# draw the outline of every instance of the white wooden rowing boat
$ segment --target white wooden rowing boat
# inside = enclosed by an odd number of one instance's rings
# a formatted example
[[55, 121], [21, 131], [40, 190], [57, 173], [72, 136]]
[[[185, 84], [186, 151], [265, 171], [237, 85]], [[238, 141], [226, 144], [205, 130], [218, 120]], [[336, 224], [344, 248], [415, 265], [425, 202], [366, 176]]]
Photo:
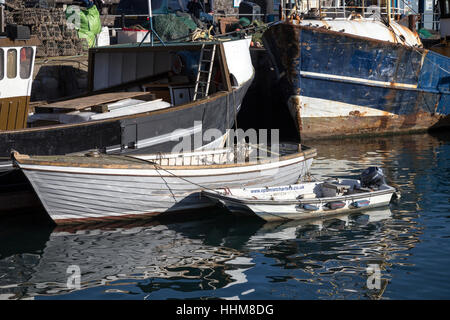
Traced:
[[115, 219], [134, 218], [146, 215], [156, 215], [166, 212], [200, 208], [214, 205], [208, 198], [200, 197], [200, 190], [224, 187], [234, 188], [241, 187], [274, 185], [296, 183], [298, 178], [307, 174], [317, 150], [303, 146], [299, 152], [297, 144], [293, 150], [284, 152], [281, 147], [279, 157], [269, 157], [240, 162], [233, 149], [224, 149], [192, 152], [130, 156], [119, 156], [95, 154], [88, 155], [42, 156], [30, 156], [13, 153], [13, 161], [24, 172], [51, 218], [58, 224]]
[[350, 212], [356, 212], [372, 208], [380, 207], [389, 205], [393, 194], [396, 190], [392, 187], [385, 184], [368, 188], [362, 188], [360, 180], [350, 179], [336, 179], [319, 182], [312, 182], [290, 185], [269, 187], [203, 190], [204, 195], [222, 204], [231, 212], [238, 215], [255, 215], [267, 221], [271, 221], [318, 218]]

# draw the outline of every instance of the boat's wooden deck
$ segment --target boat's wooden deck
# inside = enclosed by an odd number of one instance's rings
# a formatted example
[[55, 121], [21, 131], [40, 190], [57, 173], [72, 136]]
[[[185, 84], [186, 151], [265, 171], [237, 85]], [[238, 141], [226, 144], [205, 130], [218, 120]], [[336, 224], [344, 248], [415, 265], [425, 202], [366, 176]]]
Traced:
[[36, 156], [28, 157], [24, 155], [15, 156], [17, 160], [27, 162], [39, 162], [51, 164], [55, 165], [59, 164], [66, 165], [93, 166], [112, 165], [148, 165], [153, 167], [151, 162], [131, 157], [124, 156], [120, 156], [108, 155], [100, 154], [96, 156], [88, 156], [80, 154], [75, 154], [73, 155], [66, 155], [44, 156]]
[[113, 92], [107, 93], [99, 94], [83, 97], [67, 100], [57, 102], [40, 106], [35, 106], [35, 108], [43, 107], [47, 109], [50, 108], [66, 109], [71, 110], [82, 110], [96, 106], [117, 101], [125, 99], [140, 97], [140, 98], [150, 94], [147, 92]]

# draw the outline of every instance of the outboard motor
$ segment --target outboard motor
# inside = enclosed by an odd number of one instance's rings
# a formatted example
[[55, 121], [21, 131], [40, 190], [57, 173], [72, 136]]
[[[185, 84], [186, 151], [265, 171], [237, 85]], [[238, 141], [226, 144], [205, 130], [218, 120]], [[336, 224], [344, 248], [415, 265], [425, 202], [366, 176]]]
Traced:
[[361, 183], [361, 187], [366, 188], [372, 188], [377, 187], [378, 189], [381, 185], [386, 184], [385, 177], [381, 168], [375, 167], [369, 167], [362, 172], [360, 178]]

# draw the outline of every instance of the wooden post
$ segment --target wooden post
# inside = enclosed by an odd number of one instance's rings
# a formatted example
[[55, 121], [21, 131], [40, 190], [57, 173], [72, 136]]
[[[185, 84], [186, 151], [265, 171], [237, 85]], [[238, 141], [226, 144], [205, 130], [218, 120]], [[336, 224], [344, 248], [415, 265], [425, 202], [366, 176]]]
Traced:
[[416, 32], [416, 15], [408, 15], [408, 27], [411, 31]]
[[5, 27], [4, 12], [5, 0], [0, 0], [0, 32], [3, 33], [5, 32]]
[[319, 1], [319, 20], [323, 19], [322, 18], [322, 13], [321, 0], [317, 0]]
[[419, 29], [423, 28], [424, 26], [424, 18], [425, 4], [425, 0], [417, 0], [419, 1], [418, 6], [418, 12], [420, 16], [419, 17]]
[[388, 19], [388, 23], [390, 26], [391, 22], [391, 0], [387, 0], [386, 2], [387, 6]]

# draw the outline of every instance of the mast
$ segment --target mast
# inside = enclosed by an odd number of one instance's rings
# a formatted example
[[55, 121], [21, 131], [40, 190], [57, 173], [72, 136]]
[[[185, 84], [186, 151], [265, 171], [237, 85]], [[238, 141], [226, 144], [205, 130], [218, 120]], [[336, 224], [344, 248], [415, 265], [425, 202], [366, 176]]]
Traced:
[[152, 11], [152, 7], [151, 0], [148, 0], [149, 20], [149, 27], [151, 31], [152, 31], [150, 35], [151, 39], [151, 45], [153, 46], [154, 37], [153, 34], [153, 29], [152, 16], [153, 18]]
[[151, 0], [148, 0], [149, 14], [149, 29], [148, 31], [140, 43], [139, 46], [140, 47], [150, 33], [151, 41], [151, 46], [153, 46], [154, 40], [154, 35], [156, 35], [156, 36], [161, 43], [165, 46], [165, 44], [153, 28], [152, 17], [153, 19], [152, 9]]

